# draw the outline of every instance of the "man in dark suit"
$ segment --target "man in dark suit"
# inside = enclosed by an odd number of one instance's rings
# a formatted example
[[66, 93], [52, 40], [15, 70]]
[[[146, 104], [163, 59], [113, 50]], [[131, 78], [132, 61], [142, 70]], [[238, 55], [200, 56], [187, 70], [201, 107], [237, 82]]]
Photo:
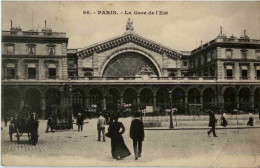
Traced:
[[216, 137], [217, 137], [215, 131], [215, 124], [217, 120], [216, 119], [213, 111], [211, 109], [209, 112], [209, 127], [213, 127], [208, 131], [208, 135], [210, 136], [210, 133], [213, 132], [213, 136]]
[[47, 125], [46, 132], [47, 134], [50, 127], [52, 134], [54, 131], [53, 130], [53, 126], [51, 125], [53, 125], [52, 121], [52, 117], [53, 116], [49, 115], [47, 123]]
[[[144, 129], [143, 122], [139, 119], [141, 118], [139, 118], [141, 114], [138, 112], [135, 113], [135, 118], [132, 120], [130, 128], [130, 137], [133, 141], [133, 144], [135, 156], [135, 160], [136, 160], [139, 158], [137, 157], [141, 157], [142, 147], [142, 142], [144, 139]], [[138, 149], [137, 147], [138, 145]]]
[[36, 146], [36, 145], [38, 141], [38, 133], [39, 123], [36, 116], [36, 113], [31, 113], [29, 121], [29, 126], [31, 137], [31, 141], [32, 145]]

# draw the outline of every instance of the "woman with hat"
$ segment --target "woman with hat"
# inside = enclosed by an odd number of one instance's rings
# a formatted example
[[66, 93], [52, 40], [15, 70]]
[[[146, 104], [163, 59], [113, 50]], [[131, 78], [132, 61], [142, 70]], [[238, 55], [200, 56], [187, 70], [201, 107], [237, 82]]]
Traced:
[[118, 122], [118, 114], [114, 114], [111, 119], [111, 121], [109, 124], [108, 133], [106, 134], [110, 139], [111, 137], [111, 149], [112, 157], [119, 160], [131, 155], [130, 151], [129, 150], [125, 144], [124, 141], [122, 134], [125, 132], [125, 128], [122, 122]]

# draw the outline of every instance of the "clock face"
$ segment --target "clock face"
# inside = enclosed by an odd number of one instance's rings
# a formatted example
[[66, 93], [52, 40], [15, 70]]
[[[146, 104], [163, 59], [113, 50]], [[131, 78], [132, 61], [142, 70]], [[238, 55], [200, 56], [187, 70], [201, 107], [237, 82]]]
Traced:
[[103, 75], [105, 77], [134, 77], [141, 71], [143, 67], [148, 67], [151, 72], [157, 76], [158, 76], [158, 73], [155, 66], [154, 65], [149, 59], [142, 55], [138, 53], [132, 52], [126, 52], [128, 53], [124, 53], [120, 54], [112, 59], [107, 65], [105, 68]]

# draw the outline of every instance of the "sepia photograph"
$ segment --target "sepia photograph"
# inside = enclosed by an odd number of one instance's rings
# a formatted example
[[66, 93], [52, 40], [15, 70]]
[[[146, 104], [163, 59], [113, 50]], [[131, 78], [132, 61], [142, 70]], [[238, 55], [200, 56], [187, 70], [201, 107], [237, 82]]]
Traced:
[[209, 167], [260, 168], [260, 1], [124, 1], [1, 1], [1, 24], [1, 166], [90, 167]]

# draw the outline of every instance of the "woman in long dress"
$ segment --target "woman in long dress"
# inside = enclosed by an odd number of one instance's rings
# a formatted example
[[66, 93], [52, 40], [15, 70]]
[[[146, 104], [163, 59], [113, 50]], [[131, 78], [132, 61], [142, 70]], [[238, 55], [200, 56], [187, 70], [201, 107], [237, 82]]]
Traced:
[[118, 122], [118, 118], [119, 117], [115, 116], [111, 119], [110, 125], [109, 123], [108, 134], [110, 135], [111, 141], [111, 149], [112, 157], [116, 159], [122, 159], [126, 157], [131, 155], [130, 151], [129, 150], [125, 144], [124, 141], [122, 134], [125, 132], [125, 128], [122, 122]]
[[221, 126], [226, 127], [227, 125], [226, 116], [225, 112], [222, 112], [221, 115]]

